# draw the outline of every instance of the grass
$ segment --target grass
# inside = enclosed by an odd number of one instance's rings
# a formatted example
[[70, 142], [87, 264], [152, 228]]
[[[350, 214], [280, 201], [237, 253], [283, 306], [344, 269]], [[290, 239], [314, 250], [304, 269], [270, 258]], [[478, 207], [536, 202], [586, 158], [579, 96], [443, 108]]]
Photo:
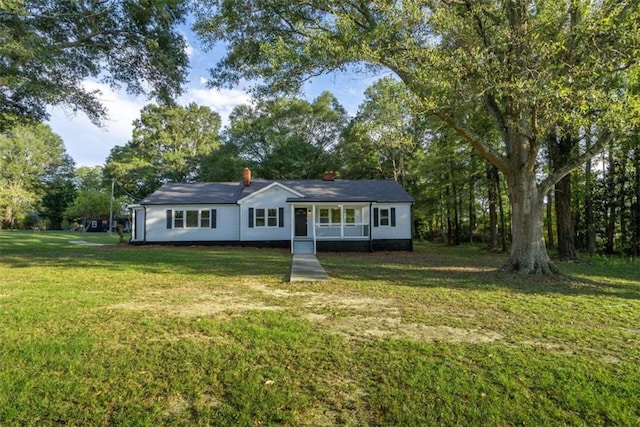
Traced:
[[[103, 234], [0, 232], [0, 425], [408, 425], [640, 425], [640, 265], [637, 261], [602, 259], [560, 265], [566, 275], [552, 278], [518, 276], [495, 272], [503, 259], [472, 247], [455, 248], [420, 243], [415, 253], [319, 254], [331, 282], [288, 284], [290, 257], [287, 251], [212, 247], [136, 247], [116, 244], [118, 237]], [[111, 245], [89, 246], [71, 242], [80, 240]]]

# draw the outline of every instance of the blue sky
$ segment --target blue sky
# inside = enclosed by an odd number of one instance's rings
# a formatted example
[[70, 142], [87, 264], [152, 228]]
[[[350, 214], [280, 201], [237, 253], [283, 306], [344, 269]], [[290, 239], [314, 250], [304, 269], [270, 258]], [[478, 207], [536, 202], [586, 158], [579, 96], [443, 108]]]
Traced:
[[[88, 88], [101, 90], [101, 99], [108, 112], [108, 118], [100, 129], [92, 124], [83, 113], [72, 113], [60, 107], [52, 107], [49, 124], [55, 132], [63, 138], [67, 152], [75, 161], [77, 166], [94, 166], [104, 164], [112, 148], [117, 145], [125, 145], [131, 137], [132, 122], [139, 117], [140, 110], [150, 102], [144, 96], [132, 97], [124, 91], [114, 91], [107, 85], [92, 81], [83, 82]], [[221, 115], [224, 127], [227, 123], [229, 114], [235, 106], [251, 102], [251, 97], [242, 87], [228, 90], [216, 90], [205, 87], [208, 71], [224, 53], [224, 46], [210, 51], [205, 51], [188, 28], [184, 28], [183, 33], [187, 41], [191, 67], [185, 92], [177, 101], [183, 105], [191, 103], [208, 106]], [[367, 76], [345, 73], [322, 76], [314, 79], [305, 85], [304, 94], [306, 99], [310, 101], [326, 90], [333, 93], [350, 115], [354, 115], [363, 99], [364, 90], [381, 76]]]

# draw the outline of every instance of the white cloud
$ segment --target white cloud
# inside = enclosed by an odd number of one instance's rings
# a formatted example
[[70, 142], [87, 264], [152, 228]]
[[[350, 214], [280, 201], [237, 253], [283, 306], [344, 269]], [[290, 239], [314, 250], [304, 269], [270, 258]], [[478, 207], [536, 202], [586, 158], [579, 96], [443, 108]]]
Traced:
[[179, 103], [185, 105], [193, 102], [199, 105], [209, 106], [221, 116], [223, 125], [227, 125], [229, 116], [235, 106], [242, 104], [251, 104], [251, 96], [246, 92], [236, 89], [191, 89], [179, 98]]
[[89, 90], [98, 90], [102, 93], [98, 97], [107, 111], [107, 118], [104, 122], [102, 127], [96, 127], [83, 112], [74, 113], [59, 107], [52, 108], [49, 123], [53, 130], [63, 138], [67, 152], [72, 156], [78, 166], [92, 166], [104, 164], [112, 148], [117, 145], [124, 145], [131, 137], [132, 121], [139, 117], [139, 111], [146, 103], [145, 97], [133, 98], [122, 91], [115, 91], [105, 84], [92, 81], [85, 81], [84, 86]]
[[[122, 91], [114, 91], [107, 85], [92, 81], [85, 81], [84, 86], [90, 90], [100, 90], [101, 94], [99, 97], [109, 116], [101, 128], [92, 124], [83, 112], [73, 113], [58, 107], [51, 109], [51, 117], [49, 124], [55, 132], [63, 138], [67, 152], [75, 161], [78, 166], [92, 166], [104, 164], [112, 148], [118, 145], [123, 146], [130, 140], [133, 128], [132, 122], [139, 117], [141, 109], [150, 102], [144, 97], [133, 98]], [[179, 98], [179, 104], [186, 105], [193, 102], [199, 105], [208, 106], [220, 114], [224, 125], [228, 123], [228, 116], [236, 105], [250, 103], [251, 97], [245, 92], [235, 89], [216, 90], [212, 89], [195, 89], [191, 88]]]
[[189, 42], [187, 38], [185, 36], [185, 43], [186, 41], [185, 48], [185, 52], [187, 56], [189, 59], [193, 57], [194, 52], [194, 48], [193, 47]]

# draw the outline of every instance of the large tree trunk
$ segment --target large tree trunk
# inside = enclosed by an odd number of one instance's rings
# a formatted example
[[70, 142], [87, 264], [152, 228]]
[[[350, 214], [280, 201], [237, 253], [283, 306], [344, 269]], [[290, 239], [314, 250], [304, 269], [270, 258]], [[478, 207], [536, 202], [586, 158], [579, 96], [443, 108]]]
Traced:
[[487, 165], [486, 169], [488, 192], [489, 216], [489, 248], [493, 250], [497, 249], [498, 241], [498, 233], [497, 198], [498, 188], [497, 181], [499, 180], [498, 169], [492, 165]]
[[[557, 235], [557, 246], [559, 258], [563, 260], [577, 260], [577, 253], [575, 245], [575, 234], [572, 211], [571, 198], [571, 175], [568, 174], [555, 184], [554, 200], [555, 204]], [[550, 145], [551, 161], [553, 169], [558, 169], [568, 162], [576, 142], [569, 133], [564, 133], [560, 138], [554, 133], [550, 138]]]
[[555, 206], [557, 229], [557, 246], [559, 258], [563, 260], [575, 260], [578, 258], [575, 244], [575, 232], [572, 214], [571, 197], [571, 174], [568, 174], [555, 185]]
[[[586, 192], [585, 201], [585, 209], [584, 213], [585, 217], [586, 239], [586, 248], [588, 253], [592, 255], [596, 252], [596, 237], [595, 224], [593, 210], [593, 185], [591, 168], [592, 164], [590, 159], [586, 164], [585, 169], [585, 194]], [[590, 135], [588, 135], [586, 141], [586, 148], [590, 149]]]
[[543, 207], [544, 209], [543, 196], [538, 188], [534, 172], [523, 168], [514, 172], [509, 183], [508, 192], [512, 213], [512, 244], [509, 261], [502, 269], [517, 272], [524, 274], [550, 274], [558, 271], [549, 258], [546, 248], [544, 238]]
[[[640, 255], [640, 146], [636, 146], [634, 150], [634, 159], [635, 179], [634, 192], [635, 200], [633, 212], [634, 212], [633, 221], [633, 238], [632, 255], [636, 257]], [[640, 139], [640, 136], [636, 135], [636, 139]], [[636, 143], [640, 145], [640, 140]]]
[[499, 208], [500, 224], [501, 240], [502, 252], [506, 252], [507, 250], [506, 225], [504, 209], [503, 205], [503, 201], [502, 192], [500, 184], [500, 178], [497, 173], [497, 181], [496, 181], [498, 197]]
[[548, 247], [552, 249], [555, 245], [554, 241], [553, 220], [553, 192], [549, 191], [547, 194], [546, 212], [547, 226], [547, 231]]
[[475, 200], [475, 192], [474, 177], [472, 176], [469, 183], [469, 198], [468, 202], [469, 222], [469, 242], [473, 245], [473, 237], [477, 221], [476, 217]]
[[447, 243], [450, 247], [454, 244], [453, 229], [451, 207], [451, 196], [450, 187], [448, 184], [445, 189], [446, 206], [447, 226]]
[[605, 181], [607, 184], [607, 193], [606, 197], [607, 203], [606, 210], [607, 208], [607, 218], [605, 231], [606, 233], [606, 240], [605, 253], [611, 256], [614, 252], [615, 213], [615, 209], [617, 201], [615, 190], [615, 181], [614, 176], [615, 164], [613, 154], [613, 148], [609, 146], [608, 161], [608, 175]]

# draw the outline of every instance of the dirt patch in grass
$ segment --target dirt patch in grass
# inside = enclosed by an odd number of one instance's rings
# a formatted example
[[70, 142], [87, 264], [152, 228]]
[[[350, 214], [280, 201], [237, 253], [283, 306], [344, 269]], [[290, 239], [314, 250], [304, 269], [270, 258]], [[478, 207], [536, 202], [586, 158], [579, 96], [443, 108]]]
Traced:
[[253, 310], [279, 310], [283, 308], [279, 306], [268, 305], [261, 301], [247, 298], [237, 293], [224, 290], [219, 291], [196, 287], [179, 287], [143, 292], [138, 294], [126, 302], [116, 304], [109, 307], [111, 309], [120, 309], [138, 311], [145, 311], [179, 317], [201, 317], [222, 314], [231, 314]]
[[302, 317], [324, 329], [330, 330], [352, 339], [379, 337], [386, 337], [408, 339], [425, 342], [487, 343], [502, 339], [502, 335], [493, 331], [409, 322], [404, 319], [402, 313], [402, 302], [389, 298], [380, 298], [308, 291], [299, 291], [271, 287], [257, 280], [244, 280], [233, 289], [224, 288], [216, 289], [197, 287], [180, 287], [154, 290], [140, 293], [134, 296], [128, 301], [113, 305], [108, 308], [149, 312], [158, 315], [185, 317], [225, 316], [227, 318], [252, 310], [288, 310], [300, 313]]
[[422, 342], [486, 343], [488, 343], [503, 339], [502, 335], [496, 332], [477, 329], [471, 329], [459, 328], [441, 325], [428, 325], [416, 323], [403, 323], [402, 318], [398, 317], [365, 316], [361, 315], [331, 318], [325, 315], [310, 312], [307, 319], [340, 333], [352, 339], [367, 337], [381, 337], [409, 339]]

